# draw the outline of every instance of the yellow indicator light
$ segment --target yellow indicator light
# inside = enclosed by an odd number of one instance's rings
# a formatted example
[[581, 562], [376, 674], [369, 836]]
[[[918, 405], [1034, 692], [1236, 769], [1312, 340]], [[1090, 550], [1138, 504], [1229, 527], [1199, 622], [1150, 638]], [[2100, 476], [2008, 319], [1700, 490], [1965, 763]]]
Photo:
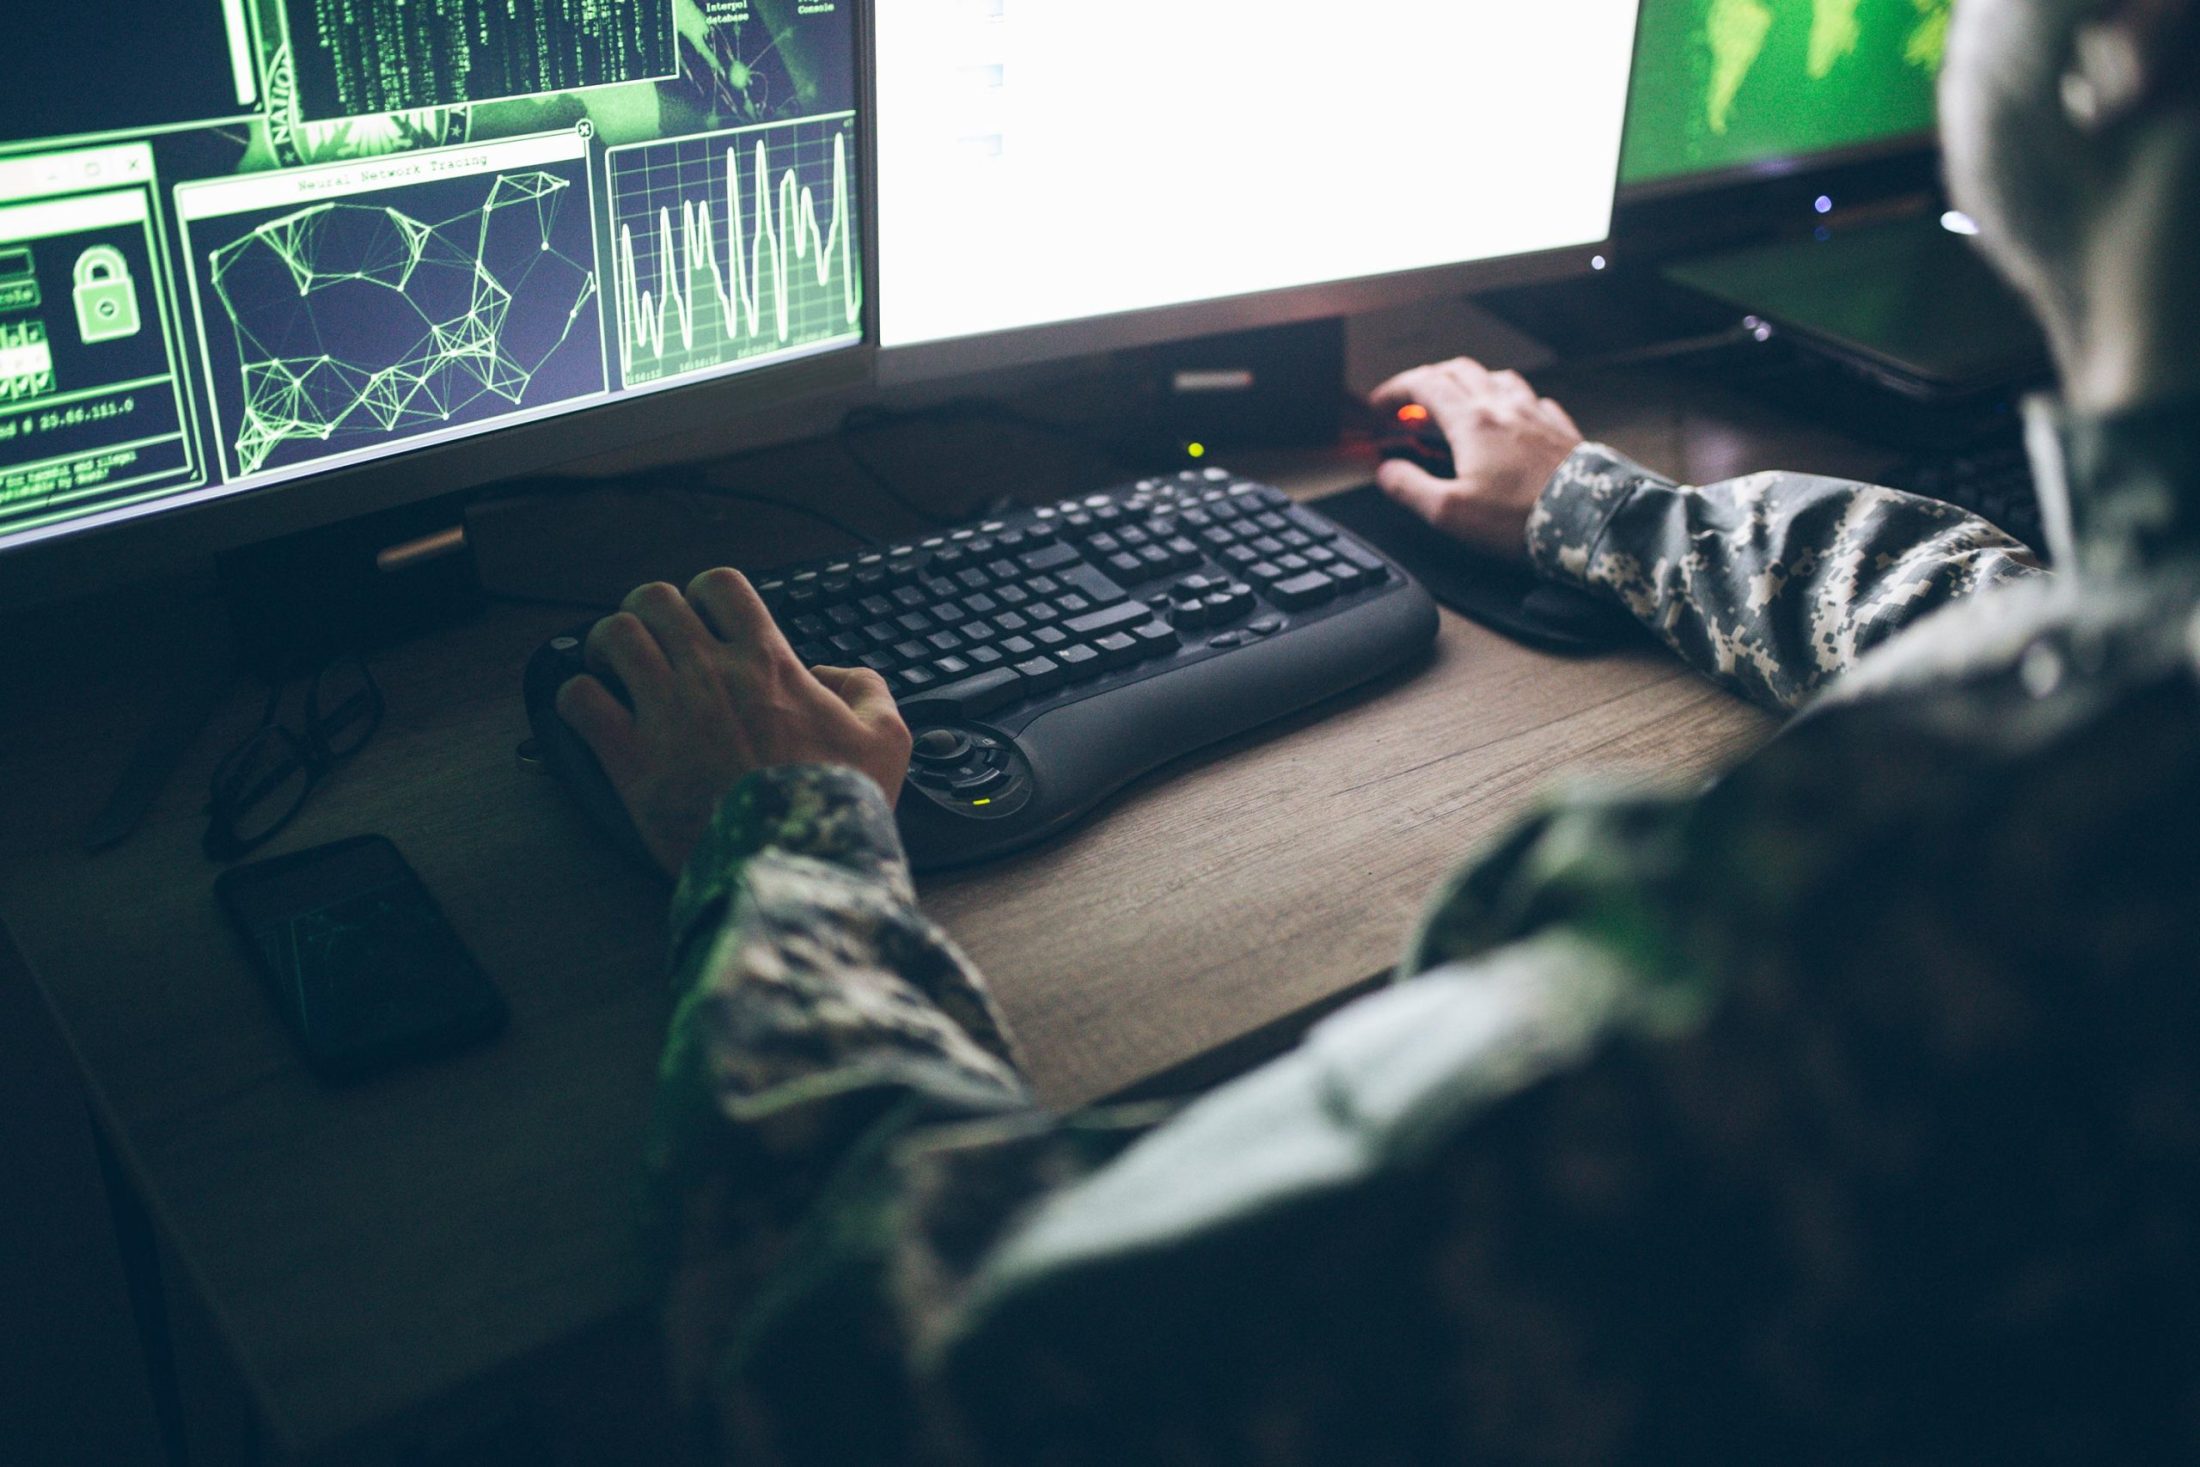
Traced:
[[993, 801], [989, 798], [984, 799], [979, 799], [972, 802], [975, 808], [990, 805]]
[[1189, 456], [1196, 460], [1204, 457], [1207, 451], [1206, 446], [1199, 442], [1188, 443], [1186, 450]]

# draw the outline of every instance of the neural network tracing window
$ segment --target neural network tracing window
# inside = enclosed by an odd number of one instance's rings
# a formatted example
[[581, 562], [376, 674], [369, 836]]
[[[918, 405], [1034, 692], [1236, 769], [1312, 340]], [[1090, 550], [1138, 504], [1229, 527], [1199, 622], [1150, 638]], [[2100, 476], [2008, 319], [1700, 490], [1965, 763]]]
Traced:
[[347, 464], [859, 342], [862, 329], [854, 16], [850, 0], [174, 0], [155, 7], [44, 6], [9, 38], [16, 89], [0, 119], [0, 543]]

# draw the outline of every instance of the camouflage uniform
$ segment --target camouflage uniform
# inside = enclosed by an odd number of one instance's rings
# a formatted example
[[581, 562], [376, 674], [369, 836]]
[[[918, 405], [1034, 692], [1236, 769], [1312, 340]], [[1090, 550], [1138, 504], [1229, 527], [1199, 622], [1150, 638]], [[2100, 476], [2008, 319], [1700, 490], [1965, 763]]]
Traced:
[[737, 790], [683, 876], [673, 910], [679, 1005], [653, 1158], [671, 1264], [670, 1327], [683, 1373], [740, 1462], [1091, 1464], [2158, 1459], [2200, 1451], [2200, 1172], [2200, 840], [2200, 413], [2189, 405], [2110, 423], [2052, 424], [2082, 512], [2052, 581], [1998, 531], [1938, 505], [1850, 484], [1776, 476], [1684, 490], [1600, 448], [1583, 449], [1545, 492], [1531, 533], [1545, 569], [1620, 597], [1706, 672], [1783, 707], [1841, 675], [1780, 738], [1697, 798], [1616, 793], [1555, 801], [1436, 894], [1394, 987], [1325, 1021], [1295, 1053], [1176, 1112], [1049, 1114], [1034, 1104], [982, 979], [915, 906], [888, 809], [860, 775], [818, 766], [767, 771]]

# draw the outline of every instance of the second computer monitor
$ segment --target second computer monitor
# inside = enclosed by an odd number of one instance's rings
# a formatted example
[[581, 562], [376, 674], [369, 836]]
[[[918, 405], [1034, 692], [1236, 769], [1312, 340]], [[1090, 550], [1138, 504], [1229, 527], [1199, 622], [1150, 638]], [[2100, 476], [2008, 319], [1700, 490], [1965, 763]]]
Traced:
[[1926, 143], [1935, 124], [1935, 83], [1945, 47], [1953, 0], [1645, 0], [1623, 170], [1630, 195], [1692, 190], [1768, 173], [1782, 173]]
[[1582, 269], [1609, 230], [1637, 11], [1636, 0], [1354, 0], [1210, 0], [897, 0], [879, 7], [876, 24], [882, 373], [889, 378], [1120, 346], [1369, 302], [1367, 293], [1322, 288], [1576, 251]]

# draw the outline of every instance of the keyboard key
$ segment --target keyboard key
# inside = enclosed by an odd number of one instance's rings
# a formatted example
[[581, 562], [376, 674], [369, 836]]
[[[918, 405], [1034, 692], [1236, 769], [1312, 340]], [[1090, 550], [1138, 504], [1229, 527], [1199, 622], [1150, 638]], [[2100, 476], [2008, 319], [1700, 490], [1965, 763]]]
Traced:
[[926, 660], [932, 655], [931, 650], [922, 643], [912, 640], [905, 640], [896, 644], [891, 651], [904, 663], [912, 663]]
[[1117, 605], [1090, 612], [1063, 623], [1067, 631], [1081, 638], [1091, 638], [1132, 626], [1151, 617], [1151, 610], [1144, 602], [1128, 601]]
[[1070, 546], [1058, 543], [1041, 550], [1027, 553], [1020, 558], [1027, 572], [1040, 573], [1080, 563], [1081, 557], [1078, 551]]
[[911, 611], [897, 618], [896, 624], [906, 632], [912, 634], [920, 634], [930, 631], [936, 624], [933, 618], [925, 611]]
[[1101, 638], [1094, 644], [1108, 667], [1118, 667], [1137, 660], [1140, 655], [1140, 646], [1135, 638], [1124, 632], [1116, 632]]
[[1023, 658], [1038, 652], [1037, 644], [1029, 638], [1021, 636], [1011, 636], [997, 644], [1002, 652], [1012, 658]]
[[986, 792], [1007, 783], [1011, 776], [1004, 770], [981, 767], [952, 779], [950, 783], [950, 790], [958, 796], [967, 799], [974, 799], [984, 796]]
[[954, 679], [972, 670], [972, 664], [962, 657], [950, 655], [936, 659], [931, 665], [932, 670], [943, 679]]
[[963, 654], [973, 666], [981, 670], [990, 669], [1002, 665], [1005, 660], [1004, 654], [992, 646], [977, 645], [966, 649]]
[[959, 680], [938, 684], [918, 697], [902, 699], [901, 708], [905, 718], [934, 717], [949, 721], [980, 717], [1016, 701], [1026, 693], [1026, 677], [1016, 668], [998, 667]]
[[1270, 598], [1285, 609], [1294, 610], [1314, 605], [1329, 598], [1337, 589], [1335, 582], [1327, 575], [1318, 571], [1309, 571], [1304, 574], [1278, 583], [1269, 589]]
[[1056, 660], [1062, 665], [1068, 678], [1075, 681], [1098, 675], [1107, 669], [1101, 654], [1092, 647], [1080, 644], [1072, 644], [1055, 653]]
[[1032, 633], [1032, 638], [1040, 647], [1050, 649], [1057, 648], [1071, 641], [1069, 635], [1056, 626], [1042, 626]]
[[1131, 629], [1131, 634], [1141, 646], [1145, 655], [1151, 656], [1174, 649], [1178, 644], [1178, 635], [1175, 629], [1165, 622], [1156, 620], [1144, 623]]
[[1065, 675], [1060, 665], [1049, 657], [1040, 656], [1016, 664], [1013, 671], [1021, 675], [1033, 692], [1042, 692], [1062, 684]]
[[920, 691], [935, 686], [939, 680], [936, 675], [923, 665], [909, 667], [893, 675], [902, 687], [914, 691]]
[[944, 653], [959, 650], [964, 644], [964, 639], [957, 633], [951, 630], [942, 630], [924, 638], [929, 646], [938, 651]]

